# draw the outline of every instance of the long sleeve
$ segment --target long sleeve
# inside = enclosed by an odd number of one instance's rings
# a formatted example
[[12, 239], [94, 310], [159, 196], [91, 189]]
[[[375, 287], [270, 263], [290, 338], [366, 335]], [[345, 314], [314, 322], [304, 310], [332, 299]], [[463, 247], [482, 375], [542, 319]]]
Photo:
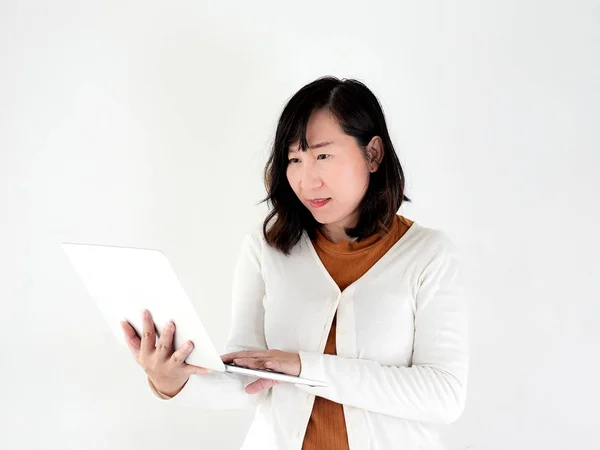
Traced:
[[300, 352], [302, 370], [300, 376], [328, 381], [329, 387], [312, 387], [296, 385], [300, 389], [336, 402], [405, 419], [449, 424], [460, 416], [464, 407], [468, 374], [468, 318], [464, 299], [459, 258], [452, 252], [443, 252], [429, 262], [419, 278], [416, 296], [415, 323], [412, 364], [408, 366], [385, 366], [373, 360], [346, 358], [340, 356], [306, 352]]
[[[245, 237], [234, 271], [232, 291], [232, 321], [226, 348], [226, 353], [243, 350], [262, 350], [267, 349], [264, 334], [264, 315], [263, 302], [265, 287], [260, 264], [260, 246], [255, 237], [250, 234]], [[175, 396], [170, 398], [156, 391], [152, 383], [148, 382], [150, 389], [154, 396], [173, 404], [204, 409], [242, 409], [255, 407], [265, 399], [271, 390], [264, 390], [257, 394], [249, 394], [244, 391], [245, 386], [257, 378], [228, 373], [214, 372], [206, 375], [192, 375], [182, 390]]]

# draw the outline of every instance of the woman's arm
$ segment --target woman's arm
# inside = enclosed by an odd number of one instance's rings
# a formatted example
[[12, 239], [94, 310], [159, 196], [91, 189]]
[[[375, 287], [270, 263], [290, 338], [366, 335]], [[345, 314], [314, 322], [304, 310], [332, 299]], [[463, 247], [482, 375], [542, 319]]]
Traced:
[[306, 352], [300, 352], [302, 377], [323, 380], [329, 383], [329, 387], [312, 387], [296, 384], [300, 389], [336, 402], [368, 410], [411, 420], [448, 423], [458, 419], [465, 405], [468, 368], [468, 323], [458, 259], [454, 254], [444, 253], [430, 262], [419, 279], [420, 284], [416, 297], [415, 328], [412, 366], [384, 366], [373, 360], [343, 358], [339, 356]]
[[[243, 241], [234, 272], [232, 291], [232, 320], [227, 347], [227, 352], [243, 350], [260, 350], [267, 349], [264, 334], [264, 317], [263, 300], [265, 289], [260, 263], [260, 245], [251, 234], [247, 234]], [[255, 378], [226, 373], [215, 372], [207, 375], [192, 375], [179, 393], [172, 398], [160, 393], [149, 383], [150, 390], [156, 397], [178, 405], [208, 409], [239, 409], [255, 407], [264, 400], [268, 393], [267, 389], [255, 395], [248, 394], [244, 387]]]

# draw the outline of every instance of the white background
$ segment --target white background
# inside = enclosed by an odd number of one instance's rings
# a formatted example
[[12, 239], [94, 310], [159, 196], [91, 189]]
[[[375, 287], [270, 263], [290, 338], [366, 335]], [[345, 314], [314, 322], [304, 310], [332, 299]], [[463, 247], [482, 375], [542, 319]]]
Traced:
[[0, 449], [238, 449], [251, 419], [249, 412], [180, 410], [161, 403], [149, 395], [143, 372], [114, 338], [59, 247], [59, 239], [160, 248], [166, 252], [219, 350], [223, 350], [229, 325], [231, 273], [244, 232], [264, 216], [262, 172], [278, 115], [286, 100], [304, 84], [324, 74], [363, 79], [380, 98], [408, 180], [408, 194], [415, 201], [400, 212], [423, 225], [444, 229], [462, 249], [469, 267], [472, 359], [468, 402], [463, 418], [443, 431], [450, 448], [484, 450], [600, 448], [594, 427], [598, 425], [600, 251], [599, 226], [600, 6], [594, 1], [401, 2], [363, 1], [244, 2], [142, 1], [1, 1], [0, 12]]

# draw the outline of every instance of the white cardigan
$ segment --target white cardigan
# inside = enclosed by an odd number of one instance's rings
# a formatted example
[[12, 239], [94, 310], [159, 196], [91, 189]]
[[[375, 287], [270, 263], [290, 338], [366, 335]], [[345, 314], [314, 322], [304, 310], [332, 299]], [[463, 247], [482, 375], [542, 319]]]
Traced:
[[[350, 450], [444, 449], [435, 429], [437, 423], [451, 423], [460, 416], [465, 403], [468, 369], [467, 319], [458, 255], [452, 242], [443, 232], [414, 223], [398, 242], [364, 275], [341, 292], [322, 264], [306, 232], [288, 257], [266, 244], [259, 226], [245, 237], [234, 274], [231, 329], [226, 352], [250, 349], [275, 349], [299, 353], [301, 361], [301, 376], [328, 382], [329, 387], [313, 387], [283, 383], [254, 395], [247, 394], [243, 388], [255, 378], [217, 372], [207, 375], [193, 375], [182, 391], [167, 402], [206, 409], [258, 408], [242, 449], [300, 450], [316, 395], [343, 404]], [[323, 354], [335, 310], [338, 314], [336, 335], [337, 355]]]

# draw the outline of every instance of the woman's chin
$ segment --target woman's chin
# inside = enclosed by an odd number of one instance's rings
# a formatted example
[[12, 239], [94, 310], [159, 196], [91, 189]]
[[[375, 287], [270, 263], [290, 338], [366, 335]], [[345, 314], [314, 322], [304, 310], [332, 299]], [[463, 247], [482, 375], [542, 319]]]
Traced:
[[331, 213], [329, 213], [322, 211], [311, 211], [312, 214], [314, 219], [319, 223], [323, 225], [329, 225], [335, 222], [335, 219]]

